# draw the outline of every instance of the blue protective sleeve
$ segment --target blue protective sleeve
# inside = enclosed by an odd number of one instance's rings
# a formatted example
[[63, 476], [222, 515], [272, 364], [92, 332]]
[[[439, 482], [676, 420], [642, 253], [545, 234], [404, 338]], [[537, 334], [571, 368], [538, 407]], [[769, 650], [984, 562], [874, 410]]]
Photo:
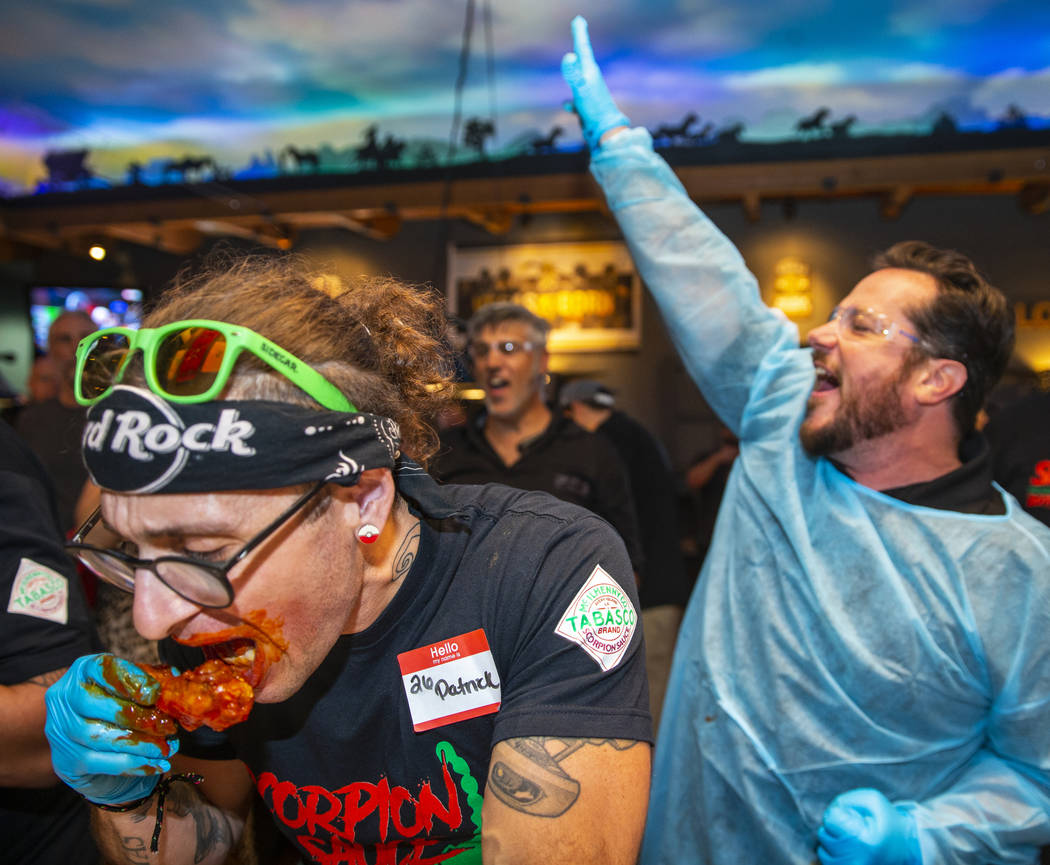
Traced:
[[738, 437], [742, 432], [742, 416], [753, 387], [770, 352], [795, 351], [800, 346], [797, 327], [761, 302], [758, 285], [735, 247], [697, 207], [666, 162], [653, 152], [651, 138], [646, 129], [636, 128], [610, 137], [592, 157], [591, 167], [622, 230], [635, 263], [660, 308], [671, 337], [689, 371], [713, 409]]
[[1037, 861], [1040, 847], [1050, 844], [1050, 794], [1045, 773], [1036, 773], [1033, 768], [1016, 765], [983, 749], [944, 793], [918, 803], [909, 803], [914, 812], [924, 865], [967, 865], [976, 861], [1000, 863], [1032, 863]]

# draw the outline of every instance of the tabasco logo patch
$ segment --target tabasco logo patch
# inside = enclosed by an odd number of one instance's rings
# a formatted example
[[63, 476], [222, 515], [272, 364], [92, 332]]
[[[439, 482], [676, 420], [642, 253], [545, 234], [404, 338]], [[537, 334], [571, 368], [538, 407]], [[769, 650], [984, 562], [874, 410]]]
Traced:
[[7, 608], [8, 612], [28, 615], [64, 624], [68, 622], [68, 599], [69, 595], [67, 578], [56, 571], [27, 558], [22, 558], [14, 580]]
[[419, 732], [496, 712], [501, 704], [501, 686], [498, 672], [484, 630], [479, 629], [397, 655], [415, 731]]
[[637, 626], [637, 615], [630, 598], [613, 578], [600, 565], [596, 565], [589, 578], [566, 610], [555, 630], [562, 637], [581, 646], [599, 665], [605, 671], [612, 669], [622, 660]]

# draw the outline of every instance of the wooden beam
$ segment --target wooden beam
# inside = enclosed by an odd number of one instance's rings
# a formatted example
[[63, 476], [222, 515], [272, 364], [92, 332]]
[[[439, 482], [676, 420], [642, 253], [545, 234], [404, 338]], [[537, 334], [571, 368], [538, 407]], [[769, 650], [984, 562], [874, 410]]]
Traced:
[[1018, 194], [1018, 204], [1025, 212], [1034, 215], [1039, 215], [1050, 210], [1050, 182], [1030, 183], [1025, 185]]
[[756, 224], [759, 220], [761, 215], [761, 196], [756, 192], [746, 192], [741, 197], [741, 203], [748, 221]]
[[236, 237], [248, 240], [259, 245], [277, 249], [287, 248], [281, 241], [282, 236], [279, 232], [264, 230], [265, 226], [254, 220], [245, 225], [242, 221], [227, 220], [203, 219], [194, 222], [194, 228], [205, 236]]
[[914, 189], [906, 185], [900, 185], [882, 194], [880, 208], [880, 213], [883, 218], [890, 221], [895, 220], [899, 217], [904, 208], [914, 195]]
[[480, 208], [464, 208], [457, 211], [462, 218], [482, 228], [491, 235], [500, 236], [509, 232], [513, 225], [518, 211], [508, 205]]
[[[458, 176], [448, 180], [436, 174], [390, 171], [386, 183], [367, 182], [355, 176], [326, 175], [324, 186], [311, 176], [247, 182], [206, 195], [185, 186], [84, 191], [76, 194], [30, 197], [0, 204], [0, 238], [44, 249], [59, 249], [66, 239], [98, 233], [186, 255], [202, 236], [234, 236], [276, 248], [288, 245], [290, 232], [315, 227], [342, 227], [376, 240], [390, 239], [407, 221], [465, 219], [497, 236], [507, 233], [521, 214], [605, 212], [603, 197], [581, 160], [561, 161], [565, 171], [541, 174], [505, 174], [494, 184], [492, 177]], [[763, 162], [712, 163], [675, 165], [675, 170], [690, 195], [699, 203], [738, 202], [752, 222], [759, 217], [762, 201], [870, 197], [878, 201], [886, 218], [896, 218], [912, 197], [932, 195], [1017, 195], [1020, 206], [1032, 214], [1049, 210], [1050, 149], [1044, 146], [1011, 149]]]

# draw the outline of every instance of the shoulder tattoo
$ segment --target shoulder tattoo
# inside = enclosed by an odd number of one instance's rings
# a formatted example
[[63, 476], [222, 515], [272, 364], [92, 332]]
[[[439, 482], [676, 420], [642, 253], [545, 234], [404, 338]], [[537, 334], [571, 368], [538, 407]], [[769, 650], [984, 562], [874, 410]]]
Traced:
[[566, 758], [582, 748], [609, 746], [616, 750], [626, 750], [638, 744], [636, 740], [614, 739], [567, 739], [551, 737], [526, 737], [507, 740], [504, 744], [509, 748], [500, 750], [499, 758], [493, 760], [489, 773], [488, 788], [501, 802], [516, 810], [536, 816], [557, 817], [568, 811], [576, 801], [580, 792], [580, 784], [565, 771], [560, 764]]

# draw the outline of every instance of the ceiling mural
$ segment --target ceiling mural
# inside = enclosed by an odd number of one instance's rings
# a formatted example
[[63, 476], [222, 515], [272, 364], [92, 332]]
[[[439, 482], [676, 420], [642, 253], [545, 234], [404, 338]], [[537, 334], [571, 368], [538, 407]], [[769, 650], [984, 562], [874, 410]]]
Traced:
[[181, 0], [169, 4], [136, 0], [0, 0], [0, 194], [7, 197], [110, 186], [239, 180], [287, 175], [385, 171], [576, 152], [583, 146], [559, 71], [560, 57], [571, 46], [569, 20], [576, 11], [588, 17], [594, 49], [614, 95], [633, 123], [648, 126], [661, 147], [708, 148], [713, 160], [733, 158], [733, 148], [778, 146], [877, 149], [881, 144], [987, 142], [1050, 131], [1050, 5], [1043, 0], [781, 0], [581, 0], [571, 7], [548, 0], [222, 0]]

